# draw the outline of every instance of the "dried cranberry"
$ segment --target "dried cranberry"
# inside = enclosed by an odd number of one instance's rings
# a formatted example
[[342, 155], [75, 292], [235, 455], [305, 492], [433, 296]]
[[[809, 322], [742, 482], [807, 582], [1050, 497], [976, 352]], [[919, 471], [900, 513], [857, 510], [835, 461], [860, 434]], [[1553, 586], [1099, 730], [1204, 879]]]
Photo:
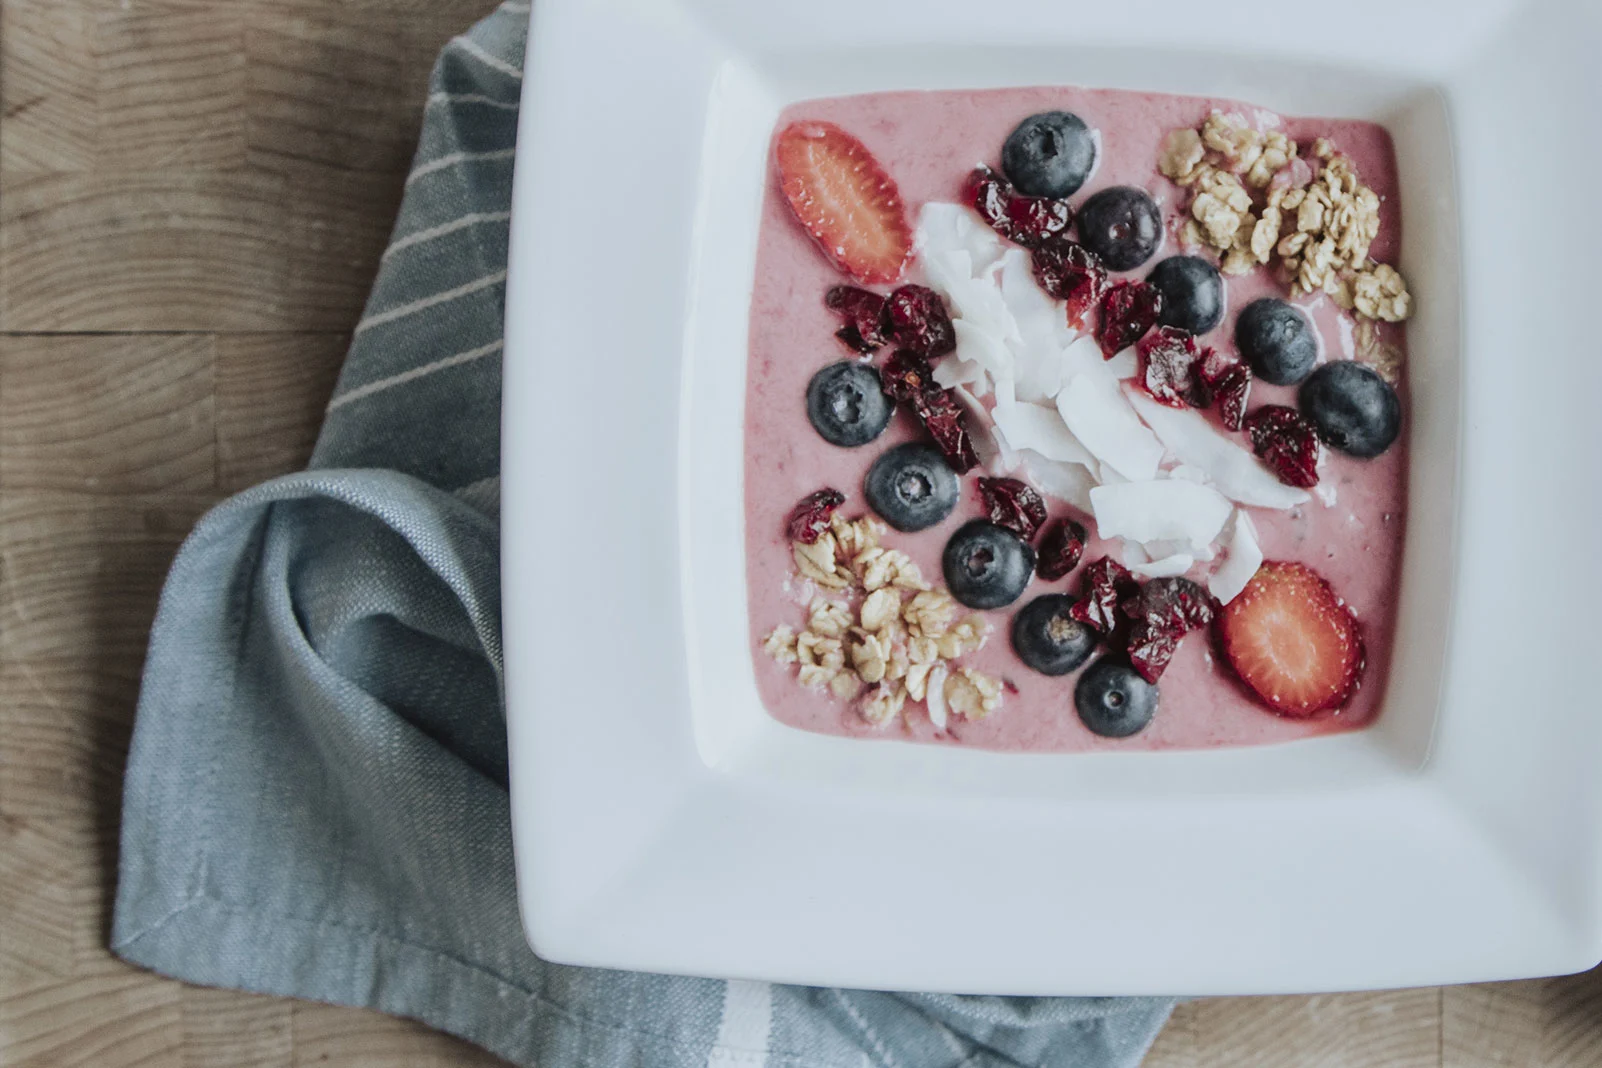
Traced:
[[979, 165], [965, 180], [963, 197], [998, 234], [1011, 238], [1011, 225], [1007, 210], [1009, 202], [1014, 195], [1011, 184], [987, 166]]
[[1037, 550], [1037, 574], [1044, 580], [1052, 581], [1064, 577], [1076, 567], [1082, 558], [1087, 536], [1085, 528], [1077, 522], [1066, 518], [1059, 518], [1046, 527]]
[[1047, 519], [1047, 509], [1044, 500], [1036, 490], [1020, 480], [1009, 478], [981, 478], [977, 481], [990, 521], [1017, 534], [1026, 541], [1031, 541]]
[[1320, 447], [1314, 425], [1293, 408], [1279, 405], [1266, 405], [1258, 408], [1245, 418], [1244, 425], [1256, 453], [1283, 483], [1300, 488], [1310, 488], [1318, 483], [1317, 465]]
[[1067, 202], [1059, 199], [1026, 196], [1014, 194], [1006, 202], [1005, 211], [1011, 239], [1019, 245], [1033, 249], [1062, 241], [1072, 221], [1073, 215]]
[[868, 290], [846, 285], [837, 285], [828, 290], [825, 297], [826, 306], [840, 313], [845, 323], [834, 335], [854, 350], [864, 354], [873, 352], [886, 342], [887, 337], [882, 328], [881, 319], [884, 310], [885, 298]]
[[942, 299], [935, 291], [924, 286], [908, 284], [895, 289], [884, 302], [883, 330], [899, 346], [932, 360], [954, 351], [956, 346], [955, 331]]
[[1193, 336], [1186, 331], [1170, 326], [1161, 326], [1156, 332], [1146, 335], [1138, 344], [1140, 363], [1139, 383], [1146, 392], [1161, 404], [1176, 408], [1203, 406], [1206, 399], [1198, 369], [1201, 354]]
[[1155, 683], [1166, 667], [1184, 635], [1191, 630], [1210, 625], [1214, 615], [1213, 601], [1209, 594], [1193, 581], [1180, 577], [1169, 577], [1150, 580], [1136, 594], [1122, 602], [1119, 609], [1132, 622], [1128, 632], [1127, 649], [1132, 664], [1147, 681]]
[[1137, 622], [1130, 626], [1126, 650], [1131, 664], [1139, 674], [1149, 682], [1156, 683], [1177, 650], [1180, 638], [1165, 631], [1154, 630], [1143, 623]]
[[944, 456], [949, 466], [958, 474], [965, 474], [980, 463], [967, 426], [965, 410], [950, 390], [926, 389], [911, 401], [913, 410]]
[[1096, 336], [1105, 357], [1109, 359], [1125, 348], [1137, 342], [1156, 322], [1161, 306], [1161, 296], [1155, 288], [1141, 281], [1120, 281], [1108, 288], [1102, 299]]
[[1106, 270], [1096, 255], [1079, 244], [1063, 242], [1035, 249], [1032, 256], [1033, 273], [1040, 287], [1051, 296], [1066, 301], [1068, 320], [1074, 327], [1082, 327], [1089, 311], [1101, 301], [1107, 282]]
[[1138, 595], [1140, 587], [1129, 571], [1111, 558], [1104, 557], [1090, 563], [1083, 574], [1081, 598], [1070, 608], [1070, 615], [1076, 620], [1096, 630], [1104, 636], [1110, 636], [1119, 629], [1124, 619], [1119, 610], [1120, 604], [1129, 598]]
[[1242, 362], [1238, 362], [1209, 387], [1218, 406], [1223, 424], [1228, 430], [1242, 430], [1253, 377], [1249, 366]]
[[787, 533], [791, 540], [813, 545], [829, 527], [833, 514], [845, 501], [845, 495], [831, 488], [824, 488], [802, 499], [792, 511], [787, 521]]
[[928, 363], [923, 357], [909, 350], [897, 350], [885, 363], [880, 370], [881, 388], [891, 399], [909, 405], [924, 392], [938, 388], [933, 381]]

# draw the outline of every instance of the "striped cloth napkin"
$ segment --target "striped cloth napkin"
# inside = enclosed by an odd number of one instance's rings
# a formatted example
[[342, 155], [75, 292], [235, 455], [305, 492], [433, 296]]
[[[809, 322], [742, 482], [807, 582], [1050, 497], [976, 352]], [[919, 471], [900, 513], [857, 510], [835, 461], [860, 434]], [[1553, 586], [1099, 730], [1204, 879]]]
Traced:
[[331, 403], [310, 470], [263, 484], [220, 505], [200, 521], [173, 564], [154, 626], [127, 775], [112, 949], [126, 960], [191, 982], [354, 1005], [420, 1019], [524, 1065], [563, 1068], [730, 1066], [800, 1068], [982, 1068], [1009, 1065], [1122, 1068], [1137, 1064], [1171, 1008], [1163, 999], [1019, 999], [863, 992], [602, 971], [546, 964], [528, 951], [517, 914], [509, 823], [498, 604], [499, 374], [511, 169], [528, 4], [509, 2], [445, 50], [434, 73], [421, 142], [393, 237]]

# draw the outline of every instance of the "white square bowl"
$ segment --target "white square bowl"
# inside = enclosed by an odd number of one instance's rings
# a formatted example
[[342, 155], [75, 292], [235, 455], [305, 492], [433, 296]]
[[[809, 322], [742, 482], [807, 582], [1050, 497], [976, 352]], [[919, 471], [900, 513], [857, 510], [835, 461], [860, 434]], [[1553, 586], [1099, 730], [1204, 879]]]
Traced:
[[[1602, 583], [1581, 549], [1599, 528], [1602, 356], [1586, 308], [1602, 281], [1593, 265], [1602, 234], [1588, 185], [1602, 168], [1595, 64], [1602, 51], [1599, 8], [1574, 2], [1353, 0], [1337, 9], [1237, 2], [1220, 23], [1180, 0], [1069, 6], [1047, 0], [816, 0], [800, 6], [730, 0], [542, 0], [534, 8], [514, 201], [503, 402], [503, 603], [514, 832], [522, 913], [534, 949], [553, 962], [877, 988], [1028, 994], [1213, 994], [1381, 987], [1520, 977], [1585, 969], [1602, 957], [1602, 732], [1591, 678]], [[741, 448], [748, 308], [769, 133], [780, 108], [798, 99], [880, 90], [1059, 83], [1236, 97], [1286, 113], [1371, 118], [1393, 131], [1402, 183], [1403, 265], [1419, 303], [1411, 329], [1411, 495], [1395, 662], [1379, 724], [1366, 731], [1269, 747], [1185, 753], [1004, 754], [816, 736], [780, 726], [761, 709], [749, 660], [742, 542]]]

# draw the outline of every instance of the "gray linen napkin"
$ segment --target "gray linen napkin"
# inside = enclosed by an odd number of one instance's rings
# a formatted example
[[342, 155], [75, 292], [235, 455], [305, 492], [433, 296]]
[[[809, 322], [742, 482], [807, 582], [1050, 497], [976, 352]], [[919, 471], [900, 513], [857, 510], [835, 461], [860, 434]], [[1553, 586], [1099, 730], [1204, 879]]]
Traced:
[[941, 1068], [1023, 1065], [1121, 1068], [1137, 1064], [1171, 1008], [1165, 999], [1015, 999], [859, 992], [603, 971], [546, 964], [526, 949], [515, 904], [500, 684], [497, 514], [499, 362], [511, 161], [528, 4], [511, 2], [445, 49], [434, 74], [422, 139], [394, 236], [329, 409], [311, 470], [250, 489], [209, 512], [186, 542], [168, 578], [152, 637], [126, 782], [120, 875], [111, 948], [126, 960], [193, 982], [363, 1006], [423, 1020], [527, 1066], [743, 1066]]

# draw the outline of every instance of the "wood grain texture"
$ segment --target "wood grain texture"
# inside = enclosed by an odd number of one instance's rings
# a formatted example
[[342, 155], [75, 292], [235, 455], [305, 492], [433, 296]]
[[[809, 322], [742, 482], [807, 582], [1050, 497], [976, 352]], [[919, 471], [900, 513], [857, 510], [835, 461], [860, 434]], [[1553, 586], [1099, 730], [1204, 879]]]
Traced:
[[342, 335], [237, 335], [218, 338], [215, 368], [218, 489], [234, 493], [271, 477], [306, 466], [350, 339]]
[[[304, 464], [392, 221], [421, 115], [421, 95], [437, 47], [494, 6], [494, 0], [0, 0], [0, 869], [0, 1067], [348, 1068], [501, 1064], [495, 1057], [419, 1025], [357, 1010], [188, 986], [122, 965], [104, 949], [115, 873], [119, 791], [147, 636], [165, 570], [194, 520], [220, 497]], [[1150, 1056], [1150, 1068], [1602, 1068], [1602, 972], [1579, 977], [1437, 990], [1202, 1001], [1182, 1005]]]

